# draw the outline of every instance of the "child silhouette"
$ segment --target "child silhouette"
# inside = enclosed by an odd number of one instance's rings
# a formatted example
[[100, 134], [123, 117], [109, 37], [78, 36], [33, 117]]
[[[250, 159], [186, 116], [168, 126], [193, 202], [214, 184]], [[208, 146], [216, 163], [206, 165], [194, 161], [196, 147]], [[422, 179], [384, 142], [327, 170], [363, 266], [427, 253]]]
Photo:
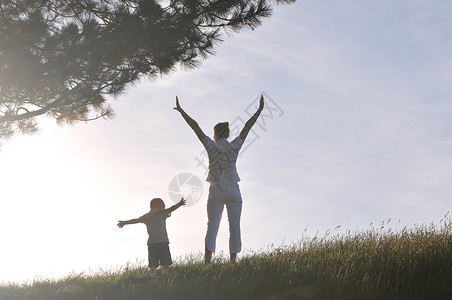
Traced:
[[166, 218], [170, 217], [172, 212], [181, 206], [186, 204], [183, 198], [176, 204], [165, 210], [165, 205], [162, 199], [158, 198], [151, 199], [150, 206], [151, 210], [147, 213], [138, 218], [124, 221], [118, 221], [117, 226], [122, 229], [124, 225], [143, 223], [146, 225], [148, 234], [149, 235], [147, 244], [148, 246], [148, 257], [151, 276], [154, 277], [156, 269], [161, 265], [165, 269], [169, 267], [172, 263], [172, 260], [169, 248], [169, 241], [166, 226]]

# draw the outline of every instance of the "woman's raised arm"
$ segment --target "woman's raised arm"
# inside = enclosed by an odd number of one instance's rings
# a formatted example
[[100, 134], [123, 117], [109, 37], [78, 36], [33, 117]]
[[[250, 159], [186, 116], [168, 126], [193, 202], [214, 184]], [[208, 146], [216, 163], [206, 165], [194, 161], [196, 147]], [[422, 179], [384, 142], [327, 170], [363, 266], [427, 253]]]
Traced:
[[174, 107], [174, 109], [181, 113], [182, 116], [187, 123], [192, 129], [195, 133], [200, 141], [202, 142], [205, 136], [204, 132], [202, 130], [199, 126], [197, 122], [188, 115], [181, 107], [179, 103], [178, 97], [176, 95], [176, 107]]
[[250, 119], [246, 122], [244, 127], [240, 133], [240, 138], [244, 141], [246, 138], [250, 130], [257, 120], [264, 107], [264, 99], [263, 94], [260, 99], [260, 102], [258, 110], [255, 113]]

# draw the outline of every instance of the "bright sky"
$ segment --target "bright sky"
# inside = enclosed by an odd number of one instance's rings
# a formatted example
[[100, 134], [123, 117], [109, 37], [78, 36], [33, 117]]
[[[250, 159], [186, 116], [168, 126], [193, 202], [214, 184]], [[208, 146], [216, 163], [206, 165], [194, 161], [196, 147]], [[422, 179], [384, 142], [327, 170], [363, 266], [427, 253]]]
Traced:
[[[452, 34], [452, 1], [360, 1], [298, 1], [295, 5], [276, 7], [273, 17], [256, 30], [229, 37], [199, 69], [179, 72], [155, 81], [143, 81], [112, 102], [118, 116], [112, 120], [77, 124], [73, 127], [59, 127], [50, 119], [40, 119], [41, 131], [33, 136], [18, 136], [4, 143], [0, 154], [0, 282], [32, 280], [38, 278], [55, 278], [69, 274], [118, 268], [128, 263], [147, 263], [147, 233], [144, 225], [131, 225], [120, 229], [116, 227], [117, 220], [134, 218], [146, 213], [153, 197], [162, 197], [168, 206], [172, 205], [170, 182], [181, 173], [192, 174], [201, 180], [204, 189], [201, 199], [193, 205], [180, 208], [166, 221], [173, 258], [200, 254], [204, 248], [207, 189], [204, 169], [196, 160], [203, 159], [201, 143], [173, 107], [176, 94], [184, 108], [210, 136], [213, 126], [220, 121], [239, 122], [247, 119], [262, 92], [267, 96], [267, 107], [253, 133], [253, 142], [242, 153], [238, 163], [243, 200], [242, 233], [244, 252], [266, 250], [269, 245], [291, 244], [305, 235], [312, 236], [340, 226], [339, 232], [362, 230], [392, 218], [390, 225], [399, 228], [416, 224], [438, 222], [452, 207]], [[218, 251], [228, 252], [227, 218], [225, 213], [218, 239]], [[183, 194], [190, 190], [190, 184], [181, 184]]]

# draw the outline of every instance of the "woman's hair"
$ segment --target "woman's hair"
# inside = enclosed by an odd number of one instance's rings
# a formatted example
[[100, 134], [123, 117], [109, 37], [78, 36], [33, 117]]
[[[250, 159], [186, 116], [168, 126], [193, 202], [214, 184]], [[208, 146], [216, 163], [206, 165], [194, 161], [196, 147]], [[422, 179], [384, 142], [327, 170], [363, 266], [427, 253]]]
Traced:
[[223, 123], [218, 123], [218, 124], [214, 126], [214, 132], [218, 139], [229, 138], [230, 131], [229, 128], [229, 123], [227, 122], [221, 122]]
[[158, 209], [163, 208], [164, 210], [165, 206], [165, 205], [162, 199], [160, 198], [155, 198], [151, 200], [150, 205], [151, 210], [154, 209]]

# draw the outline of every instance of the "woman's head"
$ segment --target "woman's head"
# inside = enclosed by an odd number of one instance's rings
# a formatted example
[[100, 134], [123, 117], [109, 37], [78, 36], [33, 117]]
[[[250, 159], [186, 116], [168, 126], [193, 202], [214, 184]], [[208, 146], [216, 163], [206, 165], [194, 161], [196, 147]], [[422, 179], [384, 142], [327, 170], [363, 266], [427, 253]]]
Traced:
[[151, 200], [150, 205], [151, 210], [158, 209], [164, 209], [165, 207], [165, 205], [162, 199], [160, 198], [155, 198]]
[[229, 123], [227, 122], [221, 122], [223, 123], [218, 123], [218, 124], [214, 126], [214, 138], [215, 142], [216, 142], [224, 138], [227, 139], [229, 138], [229, 134], [230, 132], [229, 127]]

